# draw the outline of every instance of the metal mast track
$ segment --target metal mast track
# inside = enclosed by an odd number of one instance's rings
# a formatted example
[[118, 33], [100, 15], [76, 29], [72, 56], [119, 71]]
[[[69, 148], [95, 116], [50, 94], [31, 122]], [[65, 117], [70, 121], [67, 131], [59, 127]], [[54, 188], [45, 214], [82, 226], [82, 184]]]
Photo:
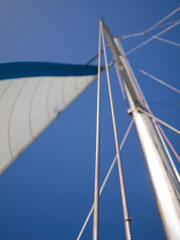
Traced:
[[139, 110], [139, 109], [143, 109], [143, 111], [150, 112], [150, 110], [146, 101], [139, 86], [132, 70], [126, 57], [122, 47], [118, 39], [113, 38], [111, 33], [107, 26], [102, 22], [103, 30], [117, 66], [122, 76], [124, 81], [125, 89], [128, 99], [130, 107], [129, 113], [133, 115], [135, 122], [136, 127], [145, 157], [150, 177], [154, 191], [155, 197], [162, 221], [166, 235], [168, 240], [180, 240], [180, 178], [172, 159], [157, 125], [155, 121], [151, 117]]

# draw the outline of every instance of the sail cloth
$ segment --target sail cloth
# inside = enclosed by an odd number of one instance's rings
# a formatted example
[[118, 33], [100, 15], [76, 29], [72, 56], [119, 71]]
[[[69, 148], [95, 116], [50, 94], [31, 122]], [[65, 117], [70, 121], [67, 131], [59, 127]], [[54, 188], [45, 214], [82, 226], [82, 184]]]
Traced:
[[31, 62], [16, 62], [14, 63], [4, 63], [0, 64], [0, 173], [1, 175], [21, 153], [40, 135], [42, 131], [46, 129], [52, 121], [70, 105], [96, 78], [97, 74], [97, 66], [75, 65], [53, 63]]

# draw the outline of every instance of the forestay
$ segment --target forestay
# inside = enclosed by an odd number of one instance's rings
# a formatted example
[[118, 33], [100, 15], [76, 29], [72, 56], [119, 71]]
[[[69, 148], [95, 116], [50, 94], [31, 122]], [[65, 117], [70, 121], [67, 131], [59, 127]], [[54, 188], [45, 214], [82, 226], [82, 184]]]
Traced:
[[11, 164], [49, 125], [60, 114], [96, 79], [97, 71], [97, 66], [74, 65], [54, 63], [30, 62], [17, 62], [15, 63], [4, 63], [0, 64], [0, 146], [0, 174], [2, 174]]

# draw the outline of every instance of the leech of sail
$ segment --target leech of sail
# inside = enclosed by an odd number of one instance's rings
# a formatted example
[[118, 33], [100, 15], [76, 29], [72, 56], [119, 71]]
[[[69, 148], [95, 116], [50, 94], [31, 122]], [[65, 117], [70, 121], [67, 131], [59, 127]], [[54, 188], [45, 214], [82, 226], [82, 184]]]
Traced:
[[75, 65], [54, 63], [32, 62], [14, 62], [10, 63], [0, 63], [0, 93], [1, 97], [0, 106], [1, 119], [0, 132], [1, 149], [0, 154], [0, 174], [2, 174], [17, 158], [63, 111], [96, 79], [98, 70], [97, 66]]

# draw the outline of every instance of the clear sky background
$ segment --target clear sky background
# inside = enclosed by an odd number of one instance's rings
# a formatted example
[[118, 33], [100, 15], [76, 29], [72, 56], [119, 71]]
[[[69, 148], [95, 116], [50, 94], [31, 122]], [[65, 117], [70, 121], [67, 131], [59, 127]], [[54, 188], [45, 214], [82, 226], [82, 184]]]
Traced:
[[[96, 82], [78, 98], [15, 162], [0, 178], [0, 240], [52, 240], [61, 239], [65, 240], [76, 239], [93, 202], [95, 149], [96, 113]], [[0, 0], [0, 62], [19, 61], [41, 61], [67, 63], [84, 64], [98, 52], [98, 22], [102, 15], [114, 36], [124, 35], [142, 31], [151, 26], [179, 6], [179, 0], [153, 0], [149, 1], [139, 0], [134, 1], [130, 0], [50, 0], [15, 0]], [[179, 95], [164, 87], [138, 72], [136, 68], [140, 68], [180, 89], [179, 70], [180, 48], [154, 39], [152, 42], [128, 56], [130, 62], [153, 113], [158, 117], [179, 129], [180, 115], [179, 109], [180, 100]], [[130, 214], [134, 219], [132, 223], [132, 233], [134, 239], [166, 239], [146, 172], [144, 161], [141, 156], [135, 134], [132, 130], [122, 151], [122, 157], [125, 174]], [[100, 239], [109, 240], [125, 239], [117, 165], [116, 165], [109, 180], [100, 200]], [[103, 74], [102, 83], [102, 121], [101, 176], [101, 183], [115, 155], [115, 148], [105, 74]], [[123, 137], [130, 121], [113, 67], [111, 73], [116, 114], [120, 141]], [[126, 52], [152, 35], [133, 38], [121, 41]], [[161, 36], [169, 40], [180, 43], [180, 25]], [[166, 128], [162, 127], [179, 154], [180, 140], [179, 135]], [[92, 217], [81, 239], [87, 240], [92, 239]], [[180, 18], [180, 11], [167, 21], [172, 21]], [[177, 169], [180, 169], [179, 164], [171, 151]], [[151, 34], [159, 32], [163, 28], [154, 30]]]

